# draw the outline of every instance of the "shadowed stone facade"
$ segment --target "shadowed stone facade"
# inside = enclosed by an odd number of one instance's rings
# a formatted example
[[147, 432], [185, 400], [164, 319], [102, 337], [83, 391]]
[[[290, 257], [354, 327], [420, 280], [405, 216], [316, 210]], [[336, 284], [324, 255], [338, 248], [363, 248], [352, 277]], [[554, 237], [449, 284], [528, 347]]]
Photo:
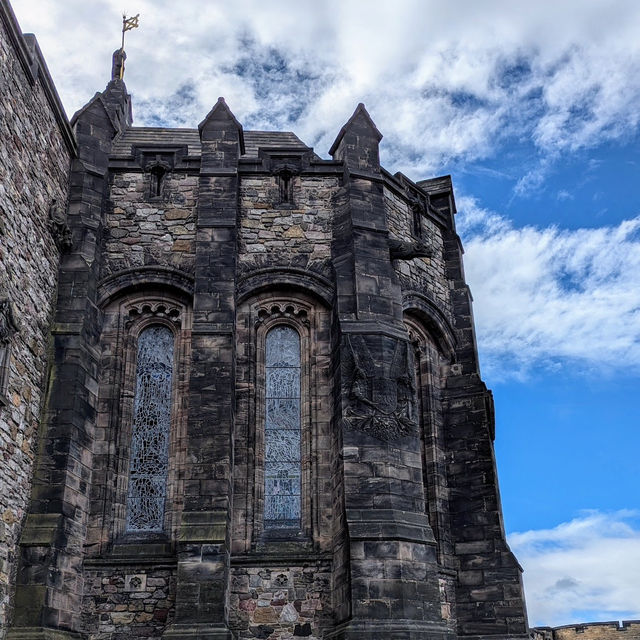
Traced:
[[[172, 639], [503, 640], [529, 637], [519, 567], [505, 541], [494, 462], [492, 397], [479, 376], [470, 294], [464, 278], [450, 177], [414, 182], [379, 166], [380, 133], [361, 104], [339, 133], [325, 161], [291, 132], [245, 131], [222, 98], [195, 130], [132, 127], [130, 95], [118, 74], [68, 123], [39, 93], [38, 85], [16, 66], [26, 42], [4, 3], [3, 19], [14, 31], [3, 35], [3, 75], [8, 68], [17, 86], [2, 96], [18, 115], [12, 129], [36, 127], [47, 135], [15, 134], [42, 167], [3, 175], [2, 269], [7, 272], [6, 339], [11, 356], [1, 417], [3, 443], [2, 480], [14, 486], [5, 505], [2, 576], [8, 624], [1, 633], [12, 640], [162, 638]], [[296, 337], [274, 352], [276, 331]], [[22, 230], [27, 224], [40, 239], [34, 244]]]

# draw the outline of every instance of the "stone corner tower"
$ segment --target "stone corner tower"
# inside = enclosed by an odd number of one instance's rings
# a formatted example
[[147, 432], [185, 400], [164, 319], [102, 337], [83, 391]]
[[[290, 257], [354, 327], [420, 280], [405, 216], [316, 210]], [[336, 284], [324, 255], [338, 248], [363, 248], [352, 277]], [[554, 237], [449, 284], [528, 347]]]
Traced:
[[[52, 301], [49, 357], [29, 365], [39, 370], [44, 401], [30, 497], [17, 539], [9, 637], [13, 640], [156, 638], [207, 640], [321, 638], [340, 640], [525, 640], [528, 631], [519, 567], [505, 540], [494, 462], [492, 397], [479, 376], [470, 297], [464, 277], [451, 180], [448, 176], [417, 182], [379, 166], [381, 134], [362, 103], [340, 131], [325, 160], [290, 132], [245, 131], [221, 97], [197, 129], [132, 127], [130, 98], [122, 79], [123, 50], [115, 53], [111, 82], [63, 127], [69, 148], [63, 210], [54, 212], [65, 226], [64, 248], [52, 253], [57, 300]], [[12, 331], [0, 335], [1, 356], [28, 325], [24, 307], [9, 303]], [[13, 29], [10, 46], [24, 37]], [[8, 368], [9, 388], [17, 372]]]

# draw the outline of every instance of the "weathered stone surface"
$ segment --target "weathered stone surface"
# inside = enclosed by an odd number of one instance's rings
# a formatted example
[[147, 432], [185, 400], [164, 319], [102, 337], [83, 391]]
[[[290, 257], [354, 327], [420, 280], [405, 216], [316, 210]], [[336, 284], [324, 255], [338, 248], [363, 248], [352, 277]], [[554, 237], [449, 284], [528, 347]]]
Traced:
[[[338, 135], [329, 160], [321, 160], [290, 132], [246, 132], [221, 98], [196, 130], [132, 128], [129, 98], [120, 78], [94, 97], [74, 120], [79, 152], [68, 174], [64, 132], [34, 83], [23, 77], [9, 38], [1, 49], [15, 86], [1, 97], [17, 134], [1, 148], [0, 162], [21, 168], [1, 188], [10, 215], [0, 231], [1, 268], [25, 323], [13, 343], [9, 386], [0, 411], [3, 453], [0, 480], [7, 488], [0, 505], [0, 588], [7, 584], [16, 564], [16, 539], [24, 517], [34, 452], [33, 435], [41, 423], [43, 441], [28, 517], [22, 531], [14, 635], [26, 634], [35, 619], [44, 634], [83, 634], [89, 640], [135, 638], [388, 640], [523, 639], [527, 634], [519, 567], [504, 540], [495, 474], [492, 397], [479, 377], [469, 292], [463, 275], [452, 186], [448, 176], [415, 184], [400, 174], [393, 177], [379, 166], [380, 133], [361, 104]], [[145, 403], [137, 388], [138, 336], [151, 325], [161, 325], [173, 335], [172, 377], [164, 397], [168, 439], [144, 441], [166, 465], [146, 486], [158, 514], [153, 530], [127, 530], [136, 403]], [[282, 325], [298, 333], [296, 367], [267, 367], [268, 332]], [[69, 189], [70, 248], [58, 214], [55, 238], [48, 215], [51, 199], [63, 202]], [[58, 290], [50, 360], [45, 352], [56, 286]], [[287, 517], [264, 515], [281, 497]], [[44, 421], [38, 412], [48, 387]], [[278, 476], [266, 472], [283, 462]], [[280, 383], [282, 394], [266, 397]], [[45, 178], [28, 173], [35, 165]]]
[[43, 63], [36, 57], [27, 59], [24, 51], [16, 47], [9, 31], [18, 28], [4, 2], [0, 10], [0, 112], [2, 116], [2, 134], [0, 138], [0, 298], [11, 300], [21, 329], [9, 339], [5, 389], [0, 389], [0, 570], [0, 639], [4, 635], [8, 621], [12, 618], [13, 594], [17, 565], [17, 546], [30, 492], [45, 383], [49, 334], [55, 301], [59, 252], [49, 221], [49, 208], [54, 200], [66, 208], [71, 149], [65, 142], [65, 134], [48, 100], [51, 96], [44, 71], [38, 80], [29, 75], [23, 65]]

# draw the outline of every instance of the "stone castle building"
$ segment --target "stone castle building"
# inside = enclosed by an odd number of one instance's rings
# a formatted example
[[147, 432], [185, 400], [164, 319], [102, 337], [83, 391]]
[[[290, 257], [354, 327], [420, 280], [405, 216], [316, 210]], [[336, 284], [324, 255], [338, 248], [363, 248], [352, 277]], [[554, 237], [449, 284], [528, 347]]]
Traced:
[[361, 104], [338, 133], [327, 161], [291, 132], [245, 131], [222, 98], [195, 130], [133, 127], [131, 100], [122, 78], [123, 52], [116, 52], [110, 83], [68, 122], [34, 37], [22, 34], [7, 2], [1, 0], [0, 277], [0, 637], [25, 640], [157, 638], [182, 639], [504, 640], [529, 637], [519, 567], [505, 540], [493, 450], [494, 424], [492, 397], [479, 376], [470, 294], [464, 275], [450, 177], [414, 181], [379, 166], [380, 133]]

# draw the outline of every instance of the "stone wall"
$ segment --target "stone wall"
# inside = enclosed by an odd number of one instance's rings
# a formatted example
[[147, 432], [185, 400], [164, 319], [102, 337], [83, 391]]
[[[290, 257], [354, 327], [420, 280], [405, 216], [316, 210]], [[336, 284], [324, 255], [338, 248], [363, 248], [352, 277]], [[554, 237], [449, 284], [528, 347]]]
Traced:
[[49, 223], [49, 209], [54, 199], [65, 209], [70, 160], [73, 147], [72, 138], [60, 107], [52, 93], [51, 82], [34, 39], [24, 40], [7, 4], [2, 3], [0, 11], [0, 112], [2, 119], [0, 138], [0, 298], [8, 298], [13, 304], [20, 330], [11, 339], [7, 386], [0, 403], [0, 561], [0, 637], [4, 637], [6, 625], [11, 616], [12, 585], [16, 567], [17, 544], [31, 488], [32, 467], [35, 456], [47, 362], [48, 336], [56, 295], [59, 254]]
[[568, 625], [554, 628], [544, 627], [533, 628], [531, 632], [532, 640], [636, 640], [640, 639], [640, 620], [633, 621], [624, 621], [620, 624], [613, 622], [591, 623], [575, 625]]
[[298, 566], [280, 567], [259, 567], [233, 568], [230, 601], [230, 628], [236, 632], [239, 639], [262, 638], [272, 640], [281, 640], [304, 637], [312, 639], [323, 638], [323, 632], [330, 624], [331, 617], [330, 600], [331, 568], [329, 564], [321, 561]]
[[333, 197], [339, 185], [337, 178], [302, 176], [294, 179], [292, 191], [293, 204], [278, 204], [279, 189], [276, 177], [269, 176], [243, 177], [240, 188], [240, 202], [241, 210], [239, 271], [244, 272], [266, 266], [289, 266], [309, 269], [321, 273], [326, 271], [331, 252], [331, 223], [333, 215]]
[[128, 565], [115, 568], [105, 568], [89, 567], [85, 572], [85, 593], [83, 617], [88, 640], [126, 640], [132, 638], [160, 638], [166, 625], [171, 622], [175, 598], [175, 568], [160, 565], [152, 567]]
[[[443, 311], [451, 314], [450, 292], [446, 275], [443, 251], [444, 243], [441, 229], [425, 215], [421, 215], [422, 239], [432, 250], [432, 256], [427, 258], [414, 258], [410, 260], [395, 261], [394, 267], [404, 289], [410, 288], [425, 294], [438, 304]], [[389, 229], [392, 236], [407, 241], [412, 241], [416, 240], [413, 234], [413, 215], [407, 203], [389, 188], [384, 189], [384, 201]]]
[[110, 206], [105, 233], [105, 259], [102, 273], [103, 277], [124, 269], [149, 265], [158, 265], [175, 267], [189, 273], [193, 272], [194, 257], [195, 215], [199, 177], [177, 172], [169, 173], [164, 182], [162, 197], [150, 198], [149, 173], [114, 173], [111, 189]]

